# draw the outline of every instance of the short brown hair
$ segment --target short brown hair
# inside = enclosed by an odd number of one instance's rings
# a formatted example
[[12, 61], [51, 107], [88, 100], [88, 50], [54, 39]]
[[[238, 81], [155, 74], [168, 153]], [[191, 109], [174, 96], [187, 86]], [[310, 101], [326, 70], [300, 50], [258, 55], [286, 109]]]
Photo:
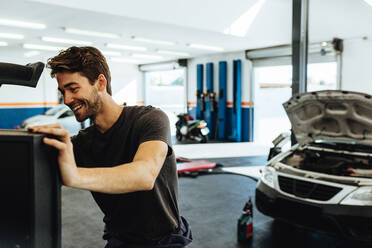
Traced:
[[105, 58], [100, 51], [96, 48], [88, 46], [84, 47], [78, 47], [74, 46], [62, 51], [56, 56], [49, 59], [48, 58], [47, 67], [51, 69], [51, 76], [54, 78], [58, 72], [80, 72], [84, 76], [88, 78], [89, 82], [93, 85], [96, 80], [100, 74], [104, 75], [107, 81], [106, 91], [112, 96], [111, 85], [111, 77], [109, 68]]

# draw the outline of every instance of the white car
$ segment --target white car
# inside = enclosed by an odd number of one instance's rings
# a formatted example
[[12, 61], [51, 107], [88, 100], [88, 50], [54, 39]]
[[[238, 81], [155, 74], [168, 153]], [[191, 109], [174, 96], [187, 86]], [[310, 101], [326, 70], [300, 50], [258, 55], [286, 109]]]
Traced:
[[285, 220], [311, 229], [341, 236], [347, 239], [360, 240], [367, 242], [372, 242], [372, 96], [362, 93], [343, 91], [320, 91], [296, 95], [283, 104], [292, 125], [292, 130], [298, 143], [291, 147], [289, 151], [280, 152], [272, 157], [262, 171], [262, 176], [256, 187], [256, 206], [261, 212], [274, 218]]
[[75, 135], [83, 128], [87, 127], [89, 124], [89, 120], [84, 121], [86, 122], [81, 123], [77, 121], [72, 110], [65, 105], [61, 104], [51, 108], [41, 115], [38, 115], [25, 119], [21, 125], [21, 128], [25, 129], [26, 128], [32, 126], [59, 123], [63, 126], [62, 127], [69, 131], [70, 135]]

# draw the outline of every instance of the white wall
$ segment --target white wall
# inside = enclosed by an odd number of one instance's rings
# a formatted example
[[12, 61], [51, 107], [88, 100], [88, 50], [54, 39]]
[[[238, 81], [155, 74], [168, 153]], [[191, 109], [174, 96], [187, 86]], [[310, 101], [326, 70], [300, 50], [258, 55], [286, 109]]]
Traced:
[[[342, 89], [355, 91], [359, 91], [372, 94], [372, 40], [364, 40], [360, 37], [353, 39], [346, 39], [344, 42], [343, 65], [342, 70]], [[252, 102], [251, 96], [251, 80], [250, 76], [251, 62], [245, 59], [244, 50], [240, 52], [217, 54], [190, 59], [187, 72], [188, 81], [187, 85], [188, 89], [188, 102], [196, 102], [196, 65], [210, 62], [214, 62], [214, 87], [216, 92], [218, 92], [218, 61], [227, 61], [228, 65], [228, 78], [227, 101], [232, 102], [232, 61], [235, 59], [241, 59], [242, 63], [242, 90], [243, 94], [242, 98], [243, 102]], [[39, 103], [43, 102], [50, 103], [57, 102], [57, 85], [55, 79], [50, 78], [49, 70], [45, 69], [39, 81], [37, 88], [33, 88], [7, 85], [3, 85], [0, 89], [0, 103]], [[140, 104], [144, 101], [142, 73], [138, 71], [138, 65], [109, 62], [112, 76], [112, 83], [113, 95], [120, 91], [124, 91], [120, 95], [126, 99], [129, 104]], [[24, 64], [32, 62], [41, 61], [45, 63], [48, 57], [31, 58], [27, 59], [23, 58], [3, 57], [0, 62], [8, 62], [20, 64]], [[204, 85], [206, 82], [206, 73], [204, 73]], [[133, 90], [137, 93], [133, 94]]]
[[[58, 103], [58, 98], [56, 79], [51, 78], [50, 74], [50, 70], [45, 68], [40, 78], [36, 88], [8, 85], [3, 85], [0, 89], [0, 103]], [[111, 81], [113, 96], [117, 94], [118, 103], [122, 104], [125, 100], [129, 105], [133, 105], [139, 102], [143, 101], [142, 90], [142, 74], [138, 70], [138, 66], [133, 64], [113, 63], [109, 63], [111, 74]], [[1, 62], [5, 62], [18, 64], [22, 64], [22, 65], [33, 62], [41, 61], [45, 64], [49, 57], [38, 57], [29, 59], [21, 58], [1, 58]]]
[[[54, 79], [50, 78], [50, 73], [48, 69], [44, 69], [36, 88], [27, 87], [10, 85], [3, 85], [0, 89], [0, 103], [57, 103], [57, 86]], [[24, 65], [28, 63], [31, 63], [39, 61], [45, 62], [48, 59], [43, 57], [24, 59], [26, 58], [6, 58], [1, 58], [1, 62], [13, 63], [18, 64]]]
[[345, 40], [344, 43], [343, 64], [342, 67], [342, 89], [346, 90], [357, 91], [372, 94], [372, 40], [364, 40], [359, 38], [357, 39]]
[[133, 64], [119, 63], [112, 62], [108, 61], [111, 73], [111, 82], [113, 95], [114, 99], [117, 103], [121, 104], [125, 102], [129, 105], [141, 104], [144, 100], [143, 93], [143, 84], [142, 73], [138, 71], [138, 66]]
[[[363, 92], [365, 93], [372, 94], [372, 35], [369, 35], [370, 39], [363, 40], [361, 36], [356, 38], [344, 40], [344, 46], [342, 72], [342, 89], [346, 90]], [[250, 99], [250, 84], [251, 80], [250, 75], [251, 62], [245, 59], [243, 51], [234, 53], [218, 54], [195, 58], [189, 60], [188, 69], [188, 102], [196, 103], [196, 64], [204, 64], [204, 69], [207, 62], [214, 62], [214, 86], [216, 93], [218, 88], [218, 61], [228, 61], [228, 76], [227, 101], [232, 101], [232, 60], [237, 59], [242, 59], [242, 73], [243, 101], [252, 101], [255, 99]], [[206, 74], [204, 70], [204, 90], [206, 82], [205, 78]]]

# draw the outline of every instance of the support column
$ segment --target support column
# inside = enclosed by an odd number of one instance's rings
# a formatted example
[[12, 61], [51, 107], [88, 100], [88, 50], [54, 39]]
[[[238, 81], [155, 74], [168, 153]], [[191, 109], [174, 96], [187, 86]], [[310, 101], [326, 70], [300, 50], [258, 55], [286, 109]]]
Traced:
[[[307, 91], [307, 66], [308, 44], [308, 12], [309, 0], [292, 0], [292, 37], [292, 95], [303, 93]], [[292, 131], [291, 140], [292, 144], [297, 143]]]
[[293, 0], [292, 31], [292, 64], [293, 68], [292, 75], [292, 95], [299, 93], [303, 93], [307, 91], [307, 72], [308, 38], [308, 12], [309, 0]]

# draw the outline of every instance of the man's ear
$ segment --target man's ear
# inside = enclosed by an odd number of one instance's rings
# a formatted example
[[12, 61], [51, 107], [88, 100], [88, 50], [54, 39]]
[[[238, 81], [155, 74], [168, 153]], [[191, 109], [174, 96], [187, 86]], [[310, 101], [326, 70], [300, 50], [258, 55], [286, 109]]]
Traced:
[[99, 91], [106, 91], [107, 80], [106, 79], [104, 75], [103, 74], [99, 74], [98, 78], [97, 79], [97, 86]]

